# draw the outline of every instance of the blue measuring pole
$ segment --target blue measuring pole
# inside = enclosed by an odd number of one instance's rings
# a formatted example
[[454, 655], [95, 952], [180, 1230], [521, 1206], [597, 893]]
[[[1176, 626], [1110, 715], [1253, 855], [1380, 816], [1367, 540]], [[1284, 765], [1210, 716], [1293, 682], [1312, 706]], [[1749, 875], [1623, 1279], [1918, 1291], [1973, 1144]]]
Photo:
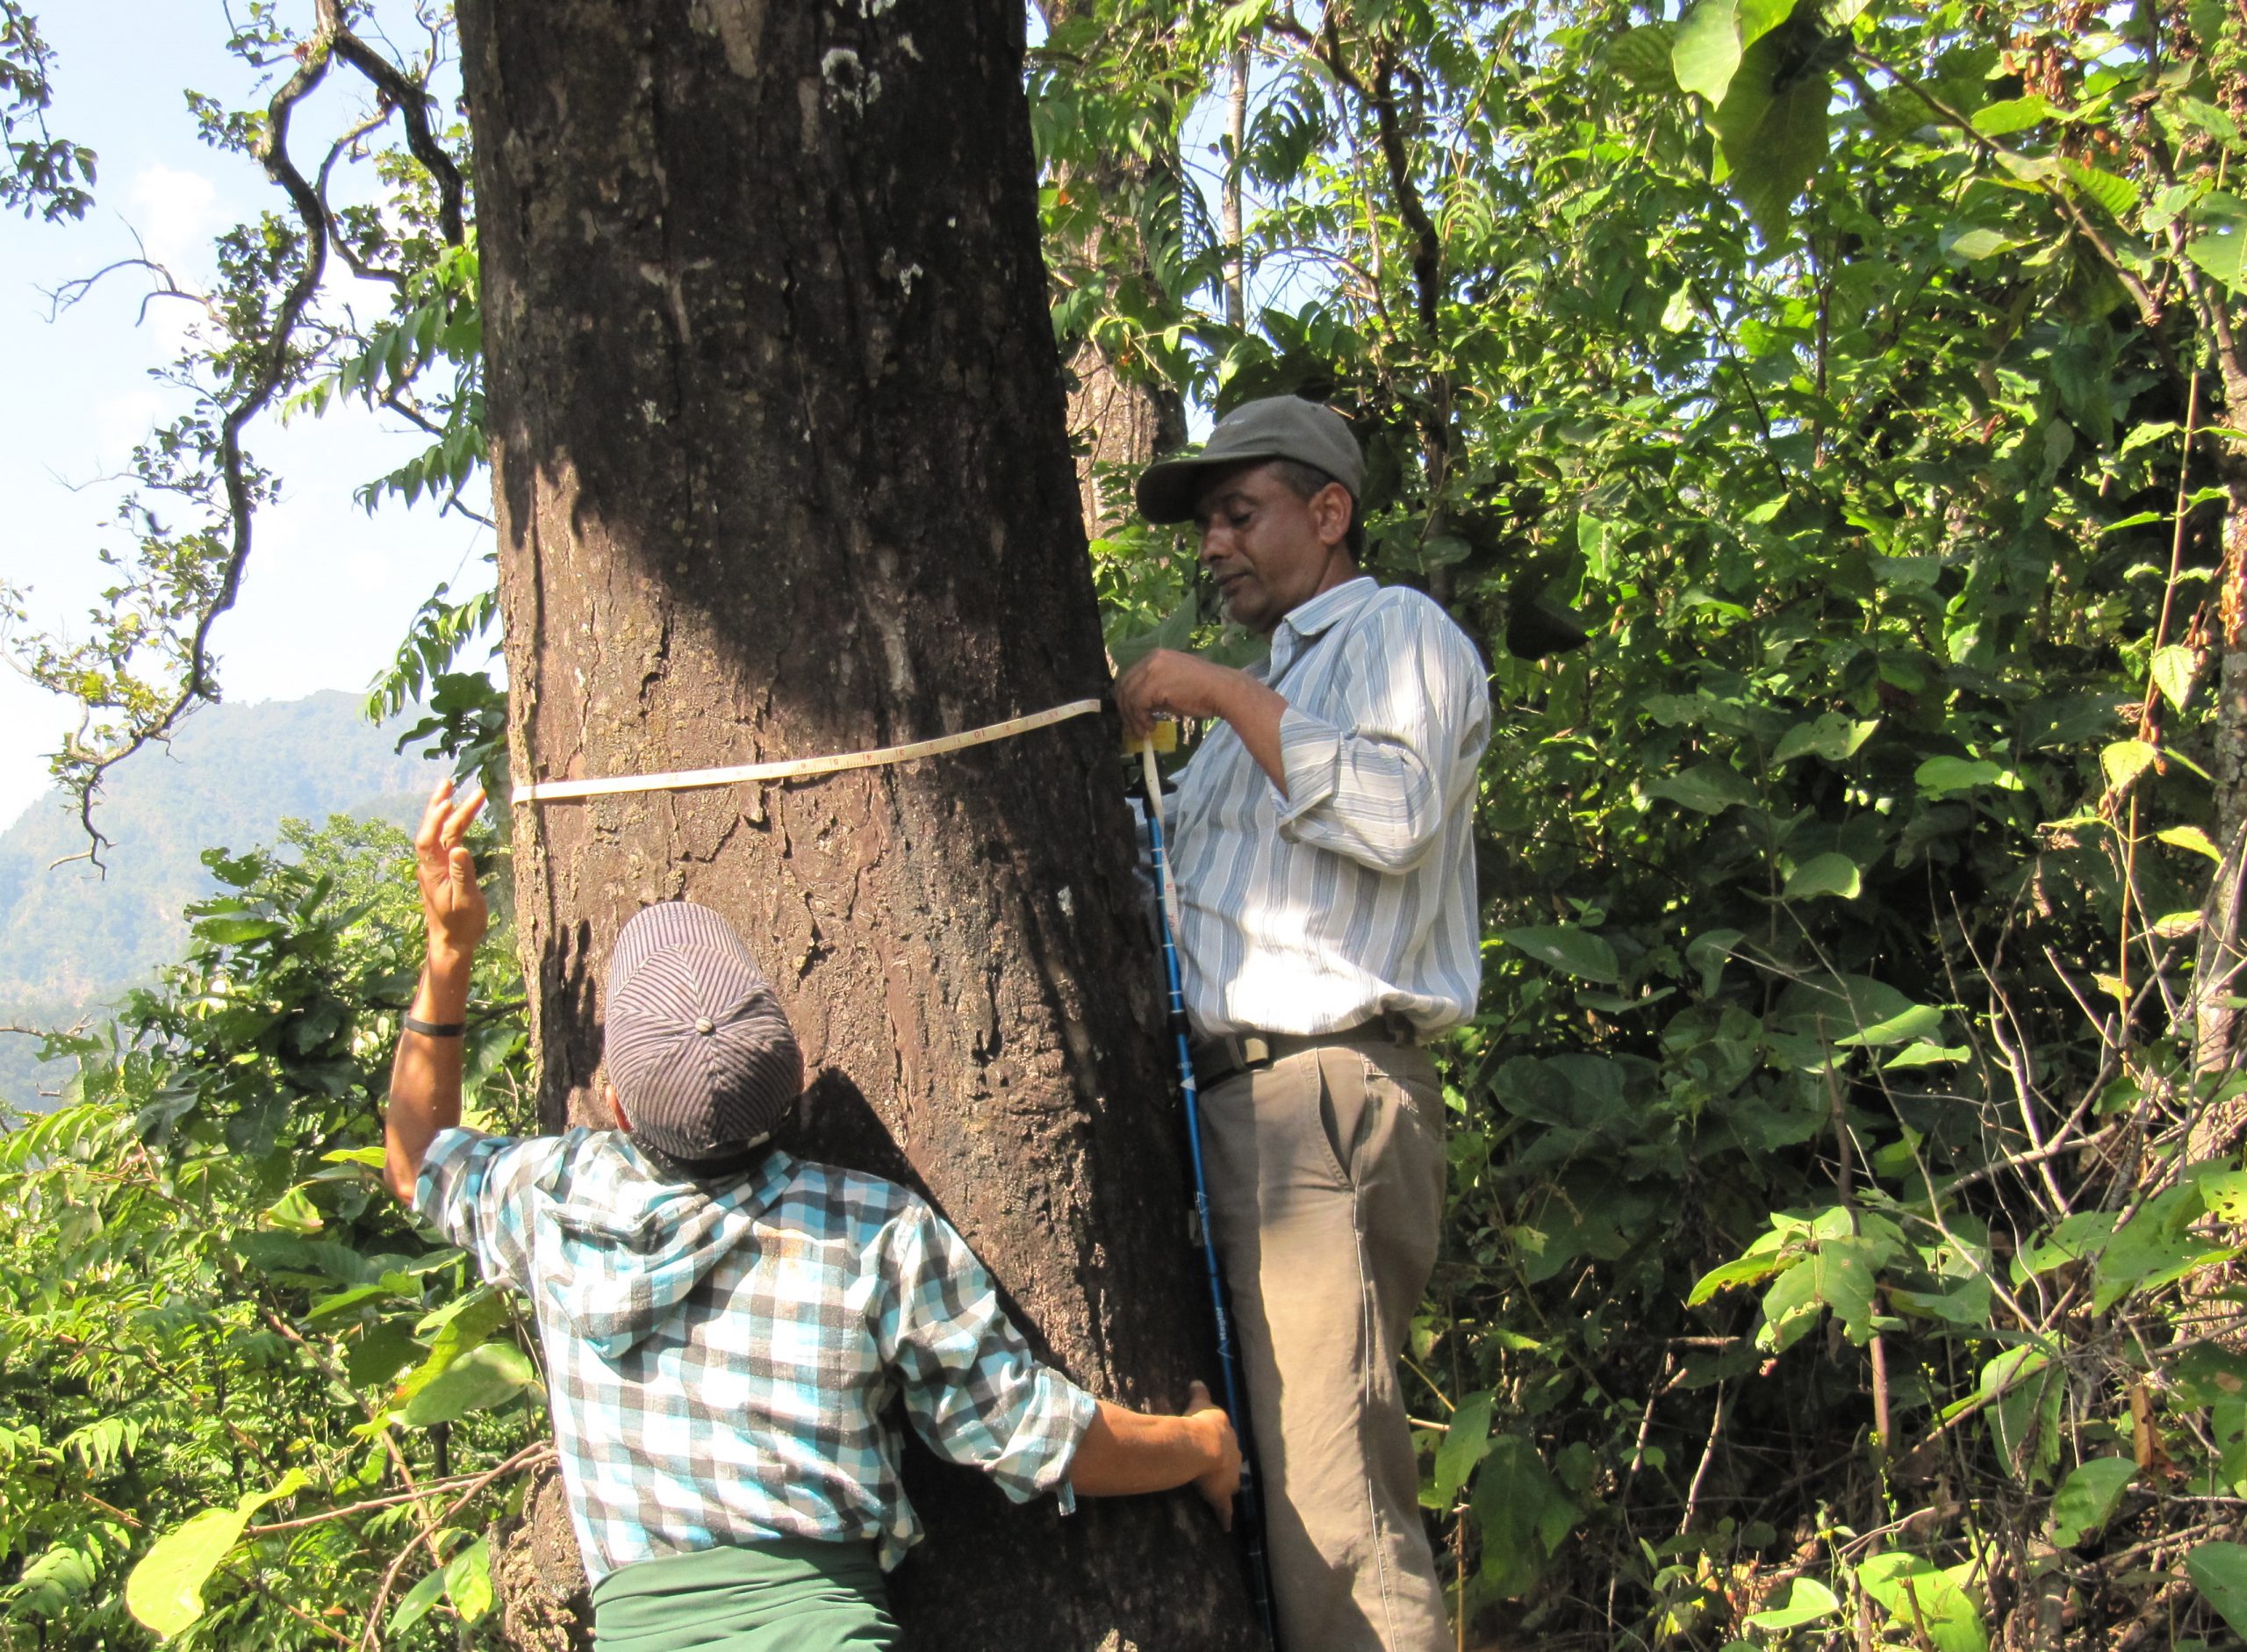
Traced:
[[1276, 1652], [1279, 1646], [1250, 1419], [1244, 1404], [1238, 1354], [1233, 1337], [1226, 1290], [1211, 1234], [1208, 1189], [1202, 1151], [1197, 1082], [1191, 1057], [1190, 1035], [1172, 917], [1171, 889], [1160, 803], [1160, 785], [1153, 750], [1150, 744], [1140, 751], [1167, 1009], [1182, 1099], [1194, 1192], [1193, 1241], [1202, 1255], [1213, 1312], [1224, 1406], [1242, 1446], [1243, 1462], [1239, 1491], [1243, 1534], [1248, 1558], [1251, 1586], [1267, 1641]]

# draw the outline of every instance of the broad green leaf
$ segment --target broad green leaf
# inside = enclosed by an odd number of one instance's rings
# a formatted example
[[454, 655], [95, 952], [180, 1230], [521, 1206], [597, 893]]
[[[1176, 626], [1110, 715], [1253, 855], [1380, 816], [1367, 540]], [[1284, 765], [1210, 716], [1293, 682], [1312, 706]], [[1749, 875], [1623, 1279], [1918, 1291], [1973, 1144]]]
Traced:
[[1777, 244], [1784, 234], [1793, 203], [1811, 180], [1827, 154], [1830, 142], [1832, 85], [1827, 74], [1795, 72], [1784, 76], [1790, 38], [1774, 32], [1748, 47], [1709, 121], [1733, 172], [1728, 184], [1766, 241]]
[[1861, 870], [1848, 857], [1835, 852], [1821, 853], [1801, 864], [1788, 878], [1783, 889], [1784, 899], [1805, 900], [1827, 894], [1853, 900], [1862, 893]]
[[1734, 0], [1700, 0], [1677, 25], [1671, 54], [1671, 70], [1680, 89], [1705, 97], [1712, 104], [1721, 102], [1739, 66], [1742, 50]]
[[2051, 1507], [2054, 1544], [2063, 1548], [2074, 1548], [2097, 1534], [2104, 1527], [2137, 1469], [2136, 1462], [2127, 1457], [2106, 1457], [2080, 1463], [2055, 1494]]
[[287, 933], [289, 925], [282, 921], [238, 916], [215, 916], [203, 919], [194, 924], [194, 933], [205, 941], [224, 945], [240, 945]]
[[1928, 1559], [1902, 1551], [1892, 1549], [1865, 1561], [1858, 1569], [1859, 1583], [1899, 1628], [1913, 1641], [1922, 1636], [1940, 1652], [1986, 1652], [1987, 1639], [1978, 1607], [1956, 1580]]
[[2166, 829], [2156, 834], [2157, 841], [2172, 846], [2185, 849], [2220, 863], [2223, 857], [2201, 829], [2190, 825]]
[[1798, 1262], [1800, 1256], [1775, 1249], [1761, 1253], [1752, 1251], [1702, 1275], [1687, 1296], [1687, 1306], [1699, 1306], [1721, 1291], [1740, 1286], [1758, 1284]]
[[2155, 762], [2157, 753], [2154, 746], [2143, 741], [2133, 738], [2112, 743], [2101, 750], [2100, 761], [2110, 790], [2119, 793], [2125, 789]]
[[2242, 254], [2247, 248], [2247, 227], [2236, 222], [2223, 222], [2199, 228], [2186, 243], [2186, 253], [2192, 262], [2236, 294], [2247, 290], [2247, 283], [2243, 283]]
[[262, 1225], [300, 1236], [318, 1232], [324, 1226], [324, 1219], [317, 1208], [301, 1189], [292, 1189], [264, 1210], [261, 1219]]
[[491, 1610], [494, 1598], [488, 1541], [480, 1535], [463, 1547], [448, 1561], [442, 1574], [447, 1596], [463, 1621], [474, 1624]]
[[2180, 427], [2175, 421], [2167, 420], [2144, 422], [2135, 426], [2121, 444], [2119, 452], [2128, 454], [2142, 447], [2178, 434]]
[[124, 1599], [133, 1616], [156, 1634], [168, 1637], [185, 1630], [200, 1618], [205, 1608], [201, 1592], [210, 1576], [234, 1545], [248, 1522], [248, 1515], [238, 1509], [212, 1509], [197, 1514], [158, 1540], [126, 1577]]
[[2173, 707], [2182, 711], [2200, 665], [2195, 650], [2184, 645], [2170, 644], [2156, 651], [2151, 663], [2150, 674], [2155, 685]]
[[1804, 1576], [1794, 1578], [1787, 1600], [1783, 1605], [1754, 1614], [1744, 1620], [1746, 1626], [1771, 1633], [1797, 1628], [1839, 1613], [1841, 1605], [1830, 1589], [1814, 1578]]
[[535, 1371], [528, 1357], [511, 1341], [485, 1342], [459, 1357], [411, 1397], [403, 1414], [408, 1426], [424, 1427], [504, 1404], [536, 1382]]
[[1915, 1044], [1933, 1039], [1940, 1031], [1942, 1013], [1934, 1007], [1913, 1004], [1895, 1015], [1834, 1041], [1840, 1046], [1884, 1047], [1899, 1044]]
[[1733, 805], [1754, 803], [1757, 794], [1752, 784], [1740, 772], [1725, 764], [1711, 761], [1646, 785], [1648, 795], [1676, 802], [1703, 813], [1716, 814]]
[[2022, 97], [1992, 102], [1976, 111], [1970, 119], [1975, 130], [1988, 137], [2002, 136], [2030, 128], [2050, 117], [2053, 109], [2041, 95], [2030, 94]]
[[1971, 790], [1985, 786], [1992, 786], [2009, 790], [2021, 790], [2021, 782], [2012, 770], [1991, 761], [1939, 756], [1924, 760], [1914, 772], [1914, 782], [1923, 793], [1935, 797]]
[[1492, 1396], [1487, 1390], [1468, 1397], [1452, 1414], [1447, 1430], [1435, 1454], [1429, 1495], [1423, 1499], [1425, 1506], [1448, 1512], [1475, 1469], [1490, 1450]]
[[393, 1642], [422, 1620], [444, 1593], [447, 1575], [442, 1568], [427, 1573], [405, 1596], [393, 1612], [387, 1626], [387, 1635]]
[[1783, 736], [1772, 754], [1772, 762], [1783, 763], [1803, 755], [1815, 755], [1835, 765], [1853, 756], [1880, 726], [1880, 719], [1855, 721], [1839, 713], [1827, 713], [1812, 722], [1796, 723]]
[[1611, 68], [1632, 84], [1662, 93], [1676, 89], [1672, 67], [1672, 28], [1667, 24], [1649, 22], [1629, 30], [1607, 48], [1606, 60]]
[[2200, 1544], [2186, 1557], [2186, 1570], [2197, 1590], [2236, 1634], [2247, 1637], [2247, 1547], [2229, 1541], [2211, 1541]]
[[1884, 1071], [1934, 1065], [1961, 1063], [1971, 1059], [1971, 1052], [1970, 1046], [1943, 1046], [1931, 1041], [1913, 1045], [1881, 1064]]
[[1970, 227], [1949, 237], [1943, 243], [1943, 249], [1947, 254], [1964, 261], [1976, 262], [1992, 257], [2009, 250], [2019, 244], [2013, 239], [1988, 227]]
[[1619, 980], [1619, 966], [1613, 948], [1605, 939], [1581, 930], [1558, 926], [1540, 926], [1501, 930], [1498, 938], [1545, 964], [1585, 980], [1610, 983]]
[[1703, 997], [1713, 997], [1719, 988], [1723, 968], [1733, 954], [1733, 951], [1744, 937], [1742, 930], [1719, 928], [1696, 936], [1684, 951], [1686, 961], [1699, 971]]

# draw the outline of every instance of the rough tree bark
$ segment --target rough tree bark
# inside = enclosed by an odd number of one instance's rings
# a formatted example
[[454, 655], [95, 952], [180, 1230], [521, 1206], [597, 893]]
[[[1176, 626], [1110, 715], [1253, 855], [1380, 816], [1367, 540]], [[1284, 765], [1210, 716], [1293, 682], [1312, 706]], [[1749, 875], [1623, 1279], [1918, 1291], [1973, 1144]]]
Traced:
[[[1003, 0], [460, 0], [473, 131], [513, 733], [519, 775], [605, 774], [848, 751], [970, 727], [1101, 691], [1105, 680], [1037, 240], [1019, 4]], [[794, 786], [647, 794], [517, 811], [515, 888], [549, 1124], [580, 1110], [595, 1074], [603, 965], [619, 924], [645, 901], [686, 895], [725, 911], [765, 958], [819, 1074], [803, 1126], [815, 1150], [913, 1182], [969, 1237], [1054, 1362], [1100, 1394], [1173, 1405], [1208, 1359], [1204, 1309], [1185, 1249], [1176, 1137], [1109, 723], [1083, 720], [951, 758]], [[1188, 1497], [1013, 1510], [980, 1477], [921, 1459], [908, 1477], [932, 1539], [894, 1581], [915, 1647], [1222, 1648], [1250, 1643], [1239, 1574], [1205, 1512]]]

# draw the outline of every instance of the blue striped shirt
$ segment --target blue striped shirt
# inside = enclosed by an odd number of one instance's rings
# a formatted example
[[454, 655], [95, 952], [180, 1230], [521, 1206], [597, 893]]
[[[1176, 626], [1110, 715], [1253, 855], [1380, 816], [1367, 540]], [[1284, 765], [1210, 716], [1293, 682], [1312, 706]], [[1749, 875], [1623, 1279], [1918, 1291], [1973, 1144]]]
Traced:
[[909, 1424], [942, 1457], [983, 1469], [1016, 1502], [1054, 1491], [1065, 1513], [1074, 1505], [1067, 1473], [1097, 1402], [1030, 1355], [987, 1273], [959, 1236], [913, 1193], [885, 1180], [772, 1152], [753, 1169], [707, 1185], [669, 1182], [618, 1131], [509, 1139], [458, 1129], [441, 1131], [427, 1152], [414, 1208], [476, 1259], [485, 1280], [528, 1295], [535, 1311], [561, 1468], [589, 1581], [638, 1560], [779, 1538], [873, 1541], [887, 1569], [922, 1533], [899, 1480], [899, 1437], [881, 1414], [900, 1396]]
[[1471, 641], [1425, 594], [1359, 577], [1297, 606], [1276, 628], [1260, 678], [1289, 702], [1280, 724], [1286, 789], [1274, 786], [1228, 724], [1217, 721], [1180, 776], [1170, 830], [1188, 1013], [1196, 1032], [1330, 1033], [1396, 1011], [1430, 1034], [1470, 1016], [1480, 989], [1480, 925], [1471, 834], [1476, 773], [1490, 730], [1486, 671]]

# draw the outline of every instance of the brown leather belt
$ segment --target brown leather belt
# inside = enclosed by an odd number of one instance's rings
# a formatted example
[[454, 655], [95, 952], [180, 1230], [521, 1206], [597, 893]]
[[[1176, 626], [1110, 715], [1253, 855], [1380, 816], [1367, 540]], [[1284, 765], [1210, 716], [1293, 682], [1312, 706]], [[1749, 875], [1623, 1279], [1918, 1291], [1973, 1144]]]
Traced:
[[1253, 1031], [1194, 1038], [1189, 1046], [1198, 1088], [1208, 1091], [1245, 1072], [1262, 1071], [1279, 1060], [1310, 1049], [1381, 1041], [1415, 1046], [1419, 1040], [1416, 1027], [1402, 1012], [1391, 1011], [1381, 1016], [1335, 1031], [1310, 1036]]

